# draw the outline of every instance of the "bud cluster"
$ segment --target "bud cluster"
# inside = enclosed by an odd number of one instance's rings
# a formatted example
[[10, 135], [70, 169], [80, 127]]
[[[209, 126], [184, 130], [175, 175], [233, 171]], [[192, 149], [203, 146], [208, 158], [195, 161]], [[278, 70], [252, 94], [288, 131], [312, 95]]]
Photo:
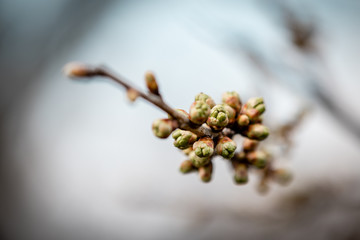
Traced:
[[[188, 114], [185, 110], [175, 109], [194, 126], [201, 126], [210, 130], [214, 134], [204, 135], [198, 135], [189, 129], [182, 129], [180, 124], [176, 129], [176, 124], [172, 123], [177, 120], [172, 118], [166, 119], [156, 120], [153, 125], [153, 131], [156, 136], [160, 138], [165, 138], [171, 134], [174, 141], [174, 146], [182, 150], [188, 159], [182, 162], [179, 169], [183, 173], [198, 172], [200, 179], [204, 182], [208, 182], [212, 179], [213, 165], [213, 160], [215, 156], [220, 156], [225, 159], [229, 160], [234, 170], [234, 182], [237, 184], [244, 184], [248, 182], [248, 171], [251, 169], [256, 169], [263, 172], [261, 182], [258, 188], [264, 190], [267, 180], [271, 179], [280, 184], [285, 184], [291, 180], [291, 174], [287, 171], [283, 169], [273, 169], [271, 163], [269, 154], [265, 151], [261, 150], [257, 150], [260, 142], [268, 137], [269, 133], [269, 129], [262, 124], [262, 115], [265, 111], [264, 99], [260, 97], [250, 98], [243, 106], [238, 93], [233, 91], [222, 94], [222, 103], [216, 104], [212, 98], [206, 94], [200, 93], [195, 96], [195, 100], [191, 105]], [[238, 134], [242, 135], [244, 139], [241, 150], [236, 152], [237, 148], [237, 143], [231, 138]]]

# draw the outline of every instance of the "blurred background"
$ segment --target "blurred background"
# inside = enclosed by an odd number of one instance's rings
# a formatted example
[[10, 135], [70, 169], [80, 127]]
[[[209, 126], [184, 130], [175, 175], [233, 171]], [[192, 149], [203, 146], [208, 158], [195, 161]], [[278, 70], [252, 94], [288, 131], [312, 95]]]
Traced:
[[[260, 0], [252, 1], [185, 1], [35, 0], [0, 0], [0, 239], [254, 239], [360, 239], [360, 150], [359, 146], [360, 134], [360, 44], [360, 2], [355, 0], [293, 1]], [[261, 144], [272, 152], [278, 165], [288, 167], [295, 174], [292, 183], [285, 188], [272, 184], [268, 194], [262, 195], [255, 190], [259, 180], [255, 174], [250, 174], [250, 182], [244, 186], [235, 186], [228, 163], [216, 158], [213, 179], [209, 184], [202, 183], [196, 174], [183, 176], [177, 168], [185, 156], [172, 146], [172, 139], [160, 140], [151, 135], [152, 121], [167, 115], [142, 100], [130, 104], [122, 89], [101, 79], [87, 83], [71, 81], [62, 74], [62, 68], [67, 62], [76, 60], [94, 64], [106, 64], [144, 90], [144, 71], [155, 71], [164, 98], [172, 107], [188, 109], [197, 93], [203, 91], [219, 102], [222, 91], [237, 90], [243, 101], [253, 96], [263, 96], [267, 106], [264, 123], [271, 128], [271, 137]]]

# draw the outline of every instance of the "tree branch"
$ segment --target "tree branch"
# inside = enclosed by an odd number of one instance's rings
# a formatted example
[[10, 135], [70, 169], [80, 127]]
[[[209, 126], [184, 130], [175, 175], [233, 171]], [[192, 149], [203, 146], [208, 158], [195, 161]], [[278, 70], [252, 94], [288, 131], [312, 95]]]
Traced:
[[199, 137], [207, 136], [215, 138], [223, 134], [220, 132], [215, 132], [210, 128], [202, 126], [197, 125], [193, 123], [187, 118], [172, 108], [166, 103], [162, 99], [160, 95], [156, 95], [151, 93], [151, 92], [147, 94], [137, 88], [107, 68], [102, 66], [95, 67], [80, 63], [68, 63], [64, 68], [65, 73], [70, 77], [92, 77], [101, 76], [106, 77], [110, 79], [124, 87], [128, 91], [133, 91], [136, 96], [142, 98], [152, 104], [156, 106], [168, 114], [174, 119], [178, 122], [178, 127], [181, 129], [193, 132], [195, 134]]

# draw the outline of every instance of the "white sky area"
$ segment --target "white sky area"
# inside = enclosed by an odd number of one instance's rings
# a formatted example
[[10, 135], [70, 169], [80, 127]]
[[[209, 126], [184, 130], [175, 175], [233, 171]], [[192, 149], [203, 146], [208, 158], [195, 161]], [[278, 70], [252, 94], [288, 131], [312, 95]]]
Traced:
[[[155, 72], [164, 98], [171, 106], [188, 110], [196, 94], [203, 91], [219, 102], [222, 92], [229, 90], [237, 90], [244, 101], [251, 96], [263, 95], [267, 104], [265, 119], [275, 124], [289, 120], [289, 115], [300, 106], [300, 99], [312, 99], [306, 93], [306, 86], [280, 85], [261, 85], [261, 77], [250, 68], [246, 59], [226, 48], [223, 31], [241, 31], [268, 56], [278, 56], [281, 60], [292, 57], [282, 45], [282, 39], [264, 12], [248, 1], [241, 3], [230, 1], [177, 1], [151, 1], [140, 3], [134, 1], [129, 3], [114, 2], [87, 34], [70, 49], [54, 59], [49, 68], [44, 70], [38, 82], [25, 98], [24, 111], [18, 115], [23, 121], [18, 128], [22, 130], [17, 142], [18, 166], [23, 170], [28, 183], [29, 204], [40, 213], [38, 226], [47, 227], [61, 226], [66, 231], [86, 227], [90, 236], [105, 234], [114, 236], [154, 238], [164, 236], [164, 230], [171, 236], [184, 236], [179, 234], [192, 228], [201, 216], [214, 212], [254, 213], [263, 214], [270, 213], [274, 204], [283, 195], [299, 188], [305, 188], [315, 182], [327, 182], [341, 185], [354, 178], [359, 178], [360, 161], [360, 149], [354, 137], [343, 129], [327, 112], [315, 104], [312, 113], [307, 117], [294, 136], [295, 145], [291, 154], [283, 163], [294, 172], [295, 178], [289, 187], [278, 187], [275, 183], [271, 185], [270, 193], [265, 197], [258, 194], [254, 187], [258, 180], [256, 174], [251, 174], [249, 183], [245, 186], [233, 185], [231, 167], [223, 159], [216, 159], [213, 180], [208, 184], [203, 184], [196, 174], [182, 175], [177, 168], [186, 157], [172, 145], [172, 139], [160, 140], [154, 137], [151, 131], [151, 124], [155, 119], [166, 117], [164, 113], [142, 100], [130, 104], [121, 88], [102, 80], [83, 83], [69, 80], [61, 74], [62, 65], [70, 61], [82, 61], [94, 64], [105, 64], [140, 87], [144, 89], [143, 73], [149, 69]], [[359, 103], [359, 71], [358, 66], [359, 46], [351, 47], [359, 38], [359, 30], [353, 31], [352, 26], [344, 23], [352, 21], [352, 15], [344, 17], [342, 11], [335, 12], [337, 5], [323, 11], [324, 3], [313, 5], [318, 18], [328, 21], [332, 15], [338, 18], [332, 27], [324, 24], [319, 39], [329, 39], [324, 46], [329, 64], [335, 74], [337, 97], [355, 110], [359, 118], [359, 108], [354, 102]], [[218, 222], [203, 228], [204, 232], [212, 232], [222, 228], [225, 223]], [[236, 226], [234, 222], [227, 227]]]

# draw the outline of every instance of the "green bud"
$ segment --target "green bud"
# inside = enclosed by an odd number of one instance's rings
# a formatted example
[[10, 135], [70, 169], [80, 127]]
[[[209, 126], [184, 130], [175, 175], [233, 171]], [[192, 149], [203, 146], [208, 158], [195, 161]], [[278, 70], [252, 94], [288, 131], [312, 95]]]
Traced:
[[265, 107], [264, 102], [262, 97], [253, 97], [255, 98], [250, 98], [243, 107], [242, 112], [248, 116], [251, 122], [257, 122], [261, 114], [265, 111]]
[[180, 149], [184, 149], [188, 148], [196, 141], [197, 137], [198, 136], [189, 131], [181, 130], [182, 129], [178, 129], [173, 132], [172, 136], [174, 139], [174, 146]]
[[180, 171], [183, 173], [187, 173], [191, 172], [194, 168], [192, 164], [191, 160], [186, 160], [182, 162], [180, 166]]
[[237, 147], [235, 142], [228, 137], [222, 137], [218, 142], [216, 148], [216, 150], [217, 154], [218, 154], [225, 158], [230, 159], [234, 156], [236, 148]]
[[249, 126], [249, 127], [245, 133], [246, 136], [251, 139], [258, 140], [260, 141], [266, 139], [269, 134], [269, 129], [265, 126], [261, 124], [257, 123]]
[[189, 157], [192, 162], [193, 166], [197, 167], [198, 168], [202, 166], [204, 166], [209, 163], [211, 158], [209, 157], [198, 157], [195, 153], [194, 151], [189, 154]]
[[258, 145], [259, 143], [259, 141], [245, 138], [243, 142], [243, 150], [248, 152], [250, 151], [254, 151]]
[[195, 96], [195, 101], [200, 101], [204, 102], [210, 106], [210, 108], [213, 108], [215, 105], [215, 103], [211, 97], [206, 94], [202, 93], [200, 93]]
[[193, 144], [193, 148], [195, 153], [198, 157], [209, 157], [213, 155], [214, 151], [214, 144], [213, 140], [209, 137], [203, 137]]
[[237, 164], [235, 167], [235, 172], [234, 179], [237, 184], [244, 184], [248, 182], [248, 172], [246, 164]]
[[160, 138], [167, 138], [176, 127], [176, 123], [172, 120], [168, 119], [157, 119], [159, 120], [155, 120], [152, 125], [152, 130], [155, 136], [159, 137]]
[[202, 101], [196, 101], [191, 105], [190, 110], [189, 114], [191, 116], [189, 117], [192, 122], [197, 124], [201, 124], [205, 122], [210, 114], [210, 110], [211, 110], [209, 105]]
[[229, 115], [228, 111], [221, 105], [215, 105], [211, 110], [210, 116], [207, 121], [207, 124], [212, 128], [216, 130], [220, 130], [224, 128], [224, 127], [228, 125], [229, 121], [228, 115]]
[[199, 175], [202, 181], [205, 182], [209, 182], [211, 180], [213, 167], [211, 160], [207, 165], [200, 167], [199, 166], [198, 172], [199, 170]]
[[242, 114], [238, 116], [237, 121], [238, 125], [242, 127], [248, 126], [250, 122], [249, 117], [247, 115], [243, 114]]
[[274, 175], [273, 176], [275, 181], [279, 184], [284, 186], [290, 183], [293, 178], [293, 176], [291, 172], [289, 170], [285, 169], [278, 169], [274, 171]]
[[231, 107], [237, 112], [239, 112], [241, 108], [241, 101], [238, 93], [234, 91], [230, 91], [232, 92], [225, 92], [222, 96], [222, 102], [229, 105]]
[[251, 152], [246, 155], [247, 158], [250, 163], [255, 166], [259, 168], [264, 168], [266, 166], [267, 162], [267, 154], [263, 151], [254, 151], [256, 152]]
[[236, 113], [235, 109], [230, 106], [227, 104], [222, 104], [226, 111], [228, 112], [229, 124], [233, 124], [235, 122], [236, 118]]

